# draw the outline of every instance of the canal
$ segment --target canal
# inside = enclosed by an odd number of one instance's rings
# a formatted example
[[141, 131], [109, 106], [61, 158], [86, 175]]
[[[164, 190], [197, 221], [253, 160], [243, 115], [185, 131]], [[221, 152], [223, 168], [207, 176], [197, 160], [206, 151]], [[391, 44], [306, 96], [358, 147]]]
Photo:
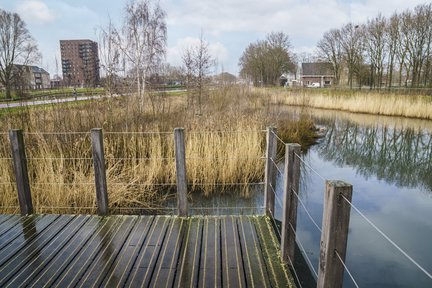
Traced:
[[[322, 178], [343, 180], [353, 185], [353, 204], [403, 250], [428, 272], [432, 272], [432, 251], [431, 247], [432, 227], [432, 121], [390, 117], [385, 117], [330, 111], [297, 109], [287, 108], [285, 117], [311, 117], [323, 133], [323, 137], [303, 155], [306, 165], [302, 164], [302, 173], [300, 197], [308, 212], [317, 224], [321, 227], [323, 204], [324, 183]], [[360, 287], [432, 287], [432, 280], [394, 247], [352, 208], [351, 214], [346, 263], [349, 269]], [[299, 204], [298, 213], [297, 236], [305, 251], [303, 256], [308, 257], [313, 267], [317, 272], [319, 253], [320, 233], [303, 207]], [[344, 287], [356, 287], [345, 272]], [[278, 187], [282, 186], [280, 177]], [[308, 167], [312, 167], [319, 175]]]

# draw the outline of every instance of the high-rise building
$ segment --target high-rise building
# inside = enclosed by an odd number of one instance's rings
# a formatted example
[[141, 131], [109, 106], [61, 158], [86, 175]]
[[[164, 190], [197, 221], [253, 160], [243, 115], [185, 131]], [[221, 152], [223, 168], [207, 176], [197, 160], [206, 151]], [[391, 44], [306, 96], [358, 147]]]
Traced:
[[99, 68], [98, 45], [96, 42], [89, 40], [60, 40], [61, 59], [62, 63], [63, 80], [65, 84], [69, 86], [92, 87], [96, 86], [100, 80]]

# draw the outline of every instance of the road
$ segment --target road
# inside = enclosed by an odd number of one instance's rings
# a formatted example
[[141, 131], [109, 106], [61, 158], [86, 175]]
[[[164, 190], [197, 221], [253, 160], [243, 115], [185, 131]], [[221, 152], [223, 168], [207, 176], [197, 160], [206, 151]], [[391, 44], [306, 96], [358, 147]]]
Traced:
[[53, 104], [69, 102], [85, 100], [97, 99], [103, 97], [103, 96], [96, 95], [94, 96], [81, 96], [76, 99], [75, 97], [71, 97], [55, 99], [43, 100], [36, 100], [24, 101], [16, 102], [4, 103], [0, 103], [0, 109], [7, 108], [17, 107], [30, 106], [48, 104]]

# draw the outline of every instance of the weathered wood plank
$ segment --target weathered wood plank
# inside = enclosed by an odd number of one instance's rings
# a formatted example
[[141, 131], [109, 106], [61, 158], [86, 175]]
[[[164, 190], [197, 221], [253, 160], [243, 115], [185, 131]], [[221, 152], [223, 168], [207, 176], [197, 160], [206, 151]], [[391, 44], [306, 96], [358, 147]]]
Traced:
[[245, 287], [245, 279], [244, 270], [242, 262], [241, 251], [236, 221], [237, 217], [228, 216], [221, 219], [221, 236], [223, 240], [222, 247], [222, 259], [223, 263], [222, 265], [223, 269], [222, 273], [223, 285], [225, 287]]
[[243, 259], [245, 267], [246, 277], [246, 282], [248, 287], [270, 287], [269, 277], [268, 277], [261, 249], [260, 248], [258, 238], [253, 222], [255, 218], [249, 217], [243, 217], [238, 220], [239, 230]]
[[272, 287], [294, 287], [294, 282], [289, 275], [288, 271], [288, 267], [280, 262], [280, 251], [278, 248], [278, 241], [275, 234], [272, 230], [271, 225], [268, 218], [259, 217], [255, 219], [255, 223], [254, 223], [263, 257], [268, 277], [270, 281]]
[[[11, 241], [7, 242], [1, 247], [0, 254], [0, 267], [3, 267], [3, 265], [22, 249], [23, 249], [32, 242], [33, 239], [42, 234], [45, 233], [45, 229], [51, 225], [54, 221], [58, 219], [58, 216], [48, 215], [40, 218], [31, 218], [28, 223], [26, 222], [22, 229], [18, 232], [16, 237]], [[2, 273], [0, 269], [0, 274]]]
[[174, 280], [175, 273], [177, 268], [177, 264], [179, 260], [179, 255], [181, 243], [184, 237], [184, 228], [187, 221], [186, 219], [178, 218], [174, 218], [171, 224], [166, 237], [161, 254], [158, 259], [154, 275], [150, 284], [150, 287], [172, 287]]
[[19, 218], [19, 216], [17, 215], [4, 215], [0, 220], [0, 231], [1, 231], [3, 223], [13, 219], [18, 220]]
[[264, 217], [241, 216], [203, 217], [182, 218], [162, 216], [115, 216], [101, 217], [97, 216], [45, 215], [23, 217], [4, 235], [0, 235], [0, 239], [6, 240], [0, 252], [4, 263], [0, 267], [0, 286], [21, 286], [23, 282], [30, 287], [134, 287], [138, 286], [155, 287], [290, 287], [290, 278], [281, 263], [275, 235]]
[[82, 287], [99, 286], [104, 279], [108, 272], [111, 266], [114, 262], [127, 239], [136, 221], [137, 217], [126, 216], [124, 221], [121, 224], [116, 232], [112, 237], [109, 242], [106, 244], [87, 270], [85, 272], [76, 287]]
[[188, 219], [188, 225], [186, 231], [185, 242], [182, 248], [179, 264], [178, 271], [175, 278], [174, 287], [180, 287], [178, 288], [189, 287], [197, 287], [198, 283], [199, 266], [199, 262], [201, 247], [203, 232], [203, 219], [195, 217]]
[[18, 237], [25, 231], [31, 230], [31, 227], [33, 227], [35, 222], [38, 219], [40, 219], [40, 217], [32, 215], [28, 217], [20, 217], [17, 219], [13, 219], [10, 223], [9, 221], [3, 224], [6, 224], [1, 228], [3, 228], [0, 233], [0, 251], [4, 247], [9, 243]]
[[[59, 232], [52, 235], [56, 235], [50, 240], [40, 249], [34, 257], [25, 262], [25, 265], [17, 273], [16, 272], [6, 285], [12, 287], [17, 287], [24, 283], [30, 283], [52, 260], [68, 243], [69, 241], [91, 217], [82, 215], [76, 217], [71, 221], [65, 225], [63, 229]], [[35, 251], [27, 251], [32, 253]]]
[[212, 217], [208, 217], [204, 220], [203, 235], [203, 242], [201, 252], [201, 262], [199, 283], [199, 287], [222, 287], [221, 259], [220, 254], [221, 249], [220, 244], [220, 222], [218, 218]]
[[108, 223], [107, 219], [99, 217], [91, 217], [81, 228], [69, 241], [65, 247], [61, 250], [35, 279], [33, 280], [32, 287], [52, 287], [54, 282], [66, 273], [67, 269], [76, 258], [79, 253], [86, 247], [86, 245], [92, 237], [96, 237], [101, 229]]
[[124, 245], [119, 257], [116, 259], [115, 263], [111, 268], [107, 276], [102, 283], [101, 287], [122, 287], [126, 281], [132, 268], [134, 264], [137, 260], [139, 253], [143, 246], [149, 234], [150, 229], [154, 224], [154, 216], [148, 217], [139, 217], [139, 219], [135, 225], [134, 229], [129, 237], [128, 242]]
[[73, 260], [67, 268], [62, 274], [60, 278], [53, 284], [58, 287], [75, 286], [97, 256], [104, 247], [110, 243], [111, 238], [115, 235], [120, 226], [121, 222], [124, 220], [122, 217], [109, 217], [105, 223], [103, 223], [101, 229], [97, 230], [97, 232], [86, 244], [84, 248], [80, 252]]
[[135, 264], [126, 283], [126, 287], [148, 286], [151, 280], [159, 254], [163, 244], [166, 233], [171, 221], [170, 217], [157, 216], [156, 222], [144, 246], [144, 249], [141, 250], [138, 260]]
[[17, 253], [14, 254], [13, 257], [8, 259], [7, 262], [3, 262], [0, 271], [1, 276], [0, 281], [0, 287], [2, 287], [15, 275], [26, 265], [31, 262], [34, 257], [38, 258], [38, 260], [43, 261], [41, 254], [41, 252], [45, 246], [49, 244], [56, 236], [59, 233], [74, 219], [74, 216], [65, 216], [63, 217], [59, 217], [46, 229], [42, 233], [38, 233], [37, 230], [32, 231], [32, 239], [26, 242]]

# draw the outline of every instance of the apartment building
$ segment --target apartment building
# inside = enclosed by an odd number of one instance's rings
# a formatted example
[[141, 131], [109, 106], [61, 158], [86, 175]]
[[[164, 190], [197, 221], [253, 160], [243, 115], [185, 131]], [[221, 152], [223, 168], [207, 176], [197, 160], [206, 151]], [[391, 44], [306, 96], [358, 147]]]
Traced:
[[86, 39], [82, 40], [60, 40], [60, 44], [63, 78], [64, 84], [68, 86], [81, 87], [94, 87], [99, 84], [100, 80], [99, 68], [98, 45], [96, 42]]

